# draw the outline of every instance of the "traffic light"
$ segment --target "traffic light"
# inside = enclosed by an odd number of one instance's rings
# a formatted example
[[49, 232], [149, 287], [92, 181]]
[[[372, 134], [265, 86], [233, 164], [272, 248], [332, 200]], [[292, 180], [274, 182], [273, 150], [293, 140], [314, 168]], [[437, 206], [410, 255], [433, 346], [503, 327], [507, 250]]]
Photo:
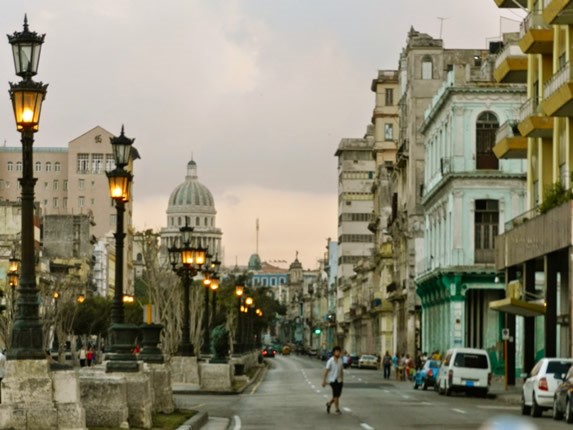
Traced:
[[315, 328], [314, 330], [314, 334], [321, 334], [321, 329], [319, 328]]

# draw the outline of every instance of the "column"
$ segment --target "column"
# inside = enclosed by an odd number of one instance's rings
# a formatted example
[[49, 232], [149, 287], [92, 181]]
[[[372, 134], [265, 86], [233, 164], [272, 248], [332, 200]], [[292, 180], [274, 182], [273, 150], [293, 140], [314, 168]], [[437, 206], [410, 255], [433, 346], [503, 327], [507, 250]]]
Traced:
[[[524, 332], [529, 335], [524, 336], [523, 361], [523, 372], [528, 373], [531, 371], [535, 363], [535, 317], [524, 317]], [[523, 264], [524, 271], [523, 275], [524, 289], [525, 293], [535, 293], [535, 260], [529, 260]]]
[[556, 343], [557, 305], [557, 272], [559, 257], [556, 253], [544, 255], [545, 289], [545, 299], [546, 303], [545, 318], [545, 356], [550, 357], [555, 357], [557, 352]]

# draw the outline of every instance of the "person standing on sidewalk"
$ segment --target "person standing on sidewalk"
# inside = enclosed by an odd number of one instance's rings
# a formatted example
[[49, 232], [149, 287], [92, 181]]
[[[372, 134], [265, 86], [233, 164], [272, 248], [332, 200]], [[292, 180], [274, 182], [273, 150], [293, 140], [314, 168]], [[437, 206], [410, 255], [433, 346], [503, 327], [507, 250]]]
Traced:
[[332, 357], [327, 361], [323, 377], [322, 387], [326, 386], [327, 380], [332, 389], [332, 399], [326, 403], [326, 407], [327, 413], [330, 413], [332, 404], [334, 404], [336, 409], [336, 414], [341, 414], [339, 403], [343, 385], [343, 361], [340, 356], [341, 354], [341, 349], [339, 346], [335, 346], [332, 351]]

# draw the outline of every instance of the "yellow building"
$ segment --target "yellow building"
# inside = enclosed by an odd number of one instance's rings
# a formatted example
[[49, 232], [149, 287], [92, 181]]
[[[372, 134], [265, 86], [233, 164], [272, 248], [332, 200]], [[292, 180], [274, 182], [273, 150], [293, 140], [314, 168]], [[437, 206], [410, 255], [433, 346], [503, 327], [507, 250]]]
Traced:
[[[561, 357], [571, 356], [570, 304], [571, 296], [571, 263], [573, 207], [571, 203], [572, 192], [573, 74], [570, 62], [573, 45], [573, 0], [494, 0], [499, 7], [522, 8], [528, 13], [522, 24], [518, 42], [522, 59], [513, 44], [511, 55], [507, 43], [497, 59], [494, 76], [504, 82], [512, 76], [516, 79], [523, 76], [523, 57], [527, 60], [526, 74], [529, 100], [521, 106], [518, 127], [520, 135], [528, 139], [499, 139], [494, 152], [501, 158], [527, 158], [527, 197], [529, 210], [506, 224], [504, 233], [498, 237], [496, 263], [497, 269], [505, 272], [506, 283], [520, 286], [502, 300], [491, 303], [489, 307], [506, 313], [506, 325], [516, 342], [510, 342], [509, 353], [510, 364], [509, 381], [514, 382], [515, 366], [528, 373], [540, 356]], [[517, 351], [522, 350], [522, 359], [514, 363], [517, 342]]]

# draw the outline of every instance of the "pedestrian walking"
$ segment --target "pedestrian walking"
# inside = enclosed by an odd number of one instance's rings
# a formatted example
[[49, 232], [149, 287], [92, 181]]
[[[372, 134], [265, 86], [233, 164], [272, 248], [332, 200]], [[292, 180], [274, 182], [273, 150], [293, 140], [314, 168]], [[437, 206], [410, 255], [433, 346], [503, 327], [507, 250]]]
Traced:
[[83, 346], [82, 346], [79, 352], [79, 358], [81, 368], [86, 366], [86, 354], [87, 356], [86, 348]]
[[328, 380], [332, 390], [332, 398], [326, 404], [326, 410], [329, 414], [333, 403], [336, 409], [335, 414], [341, 414], [339, 402], [343, 386], [343, 362], [340, 356], [341, 354], [341, 349], [339, 346], [335, 346], [332, 351], [332, 357], [327, 361], [323, 377], [322, 387], [326, 386]]
[[392, 364], [392, 358], [388, 351], [387, 350], [383, 358], [382, 365], [383, 365], [384, 379], [390, 379], [390, 375]]

